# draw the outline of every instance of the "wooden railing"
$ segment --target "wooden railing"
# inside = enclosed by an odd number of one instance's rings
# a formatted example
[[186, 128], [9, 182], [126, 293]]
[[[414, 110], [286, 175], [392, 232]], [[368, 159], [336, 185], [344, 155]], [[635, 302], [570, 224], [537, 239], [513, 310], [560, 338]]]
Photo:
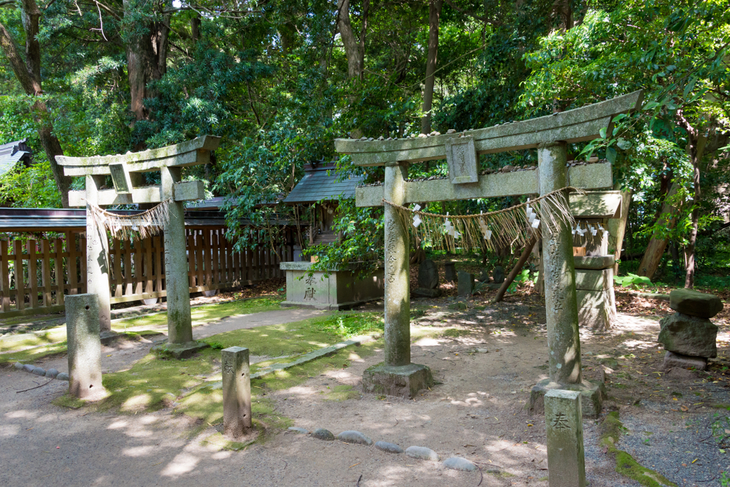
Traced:
[[[82, 233], [66, 232], [64, 238], [48, 239], [0, 240], [0, 317], [39, 314], [64, 311], [64, 295], [86, 293], [86, 241]], [[269, 246], [259, 245], [256, 249], [237, 252], [225, 237], [225, 227], [194, 227], [186, 227], [190, 293], [235, 288], [261, 280], [284, 277], [284, 272], [279, 270], [279, 260], [292, 260], [293, 254], [292, 246], [282, 244], [275, 253]], [[156, 236], [143, 240], [127, 241], [111, 240], [109, 250], [109, 273], [112, 304], [165, 297], [164, 249], [162, 236]]]

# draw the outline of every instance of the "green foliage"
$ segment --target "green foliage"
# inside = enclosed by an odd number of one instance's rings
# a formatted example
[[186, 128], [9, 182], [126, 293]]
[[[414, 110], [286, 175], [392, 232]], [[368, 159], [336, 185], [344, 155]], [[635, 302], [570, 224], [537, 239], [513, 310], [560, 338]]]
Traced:
[[382, 314], [370, 313], [361, 313], [338, 313], [329, 317], [322, 324], [323, 328], [332, 332], [341, 337], [349, 337], [361, 335], [375, 331], [383, 331], [384, 325]]
[[639, 276], [635, 274], [629, 273], [625, 276], [614, 276], [614, 281], [618, 284], [624, 287], [631, 287], [633, 286], [638, 287], [647, 286], [651, 286], [652, 284], [650, 279], [644, 276]]

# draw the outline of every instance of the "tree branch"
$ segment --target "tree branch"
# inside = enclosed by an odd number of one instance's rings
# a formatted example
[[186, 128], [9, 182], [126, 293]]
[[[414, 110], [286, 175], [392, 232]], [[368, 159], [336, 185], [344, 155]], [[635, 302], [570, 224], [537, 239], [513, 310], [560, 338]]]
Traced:
[[39, 94], [40, 90], [40, 86], [36, 86], [18, 49], [10, 34], [4, 25], [0, 22], [0, 46], [11, 65], [16, 76], [26, 94], [31, 95]]

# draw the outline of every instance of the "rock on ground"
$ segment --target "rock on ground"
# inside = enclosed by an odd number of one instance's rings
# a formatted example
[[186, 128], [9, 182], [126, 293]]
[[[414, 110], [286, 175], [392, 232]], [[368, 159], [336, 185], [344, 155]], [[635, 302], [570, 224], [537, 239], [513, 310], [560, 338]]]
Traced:
[[666, 350], [688, 356], [712, 358], [717, 357], [717, 351], [716, 340], [718, 327], [705, 318], [699, 318], [679, 313], [675, 313], [660, 320], [661, 328], [658, 339], [659, 343], [663, 344]]
[[411, 446], [406, 449], [405, 453], [410, 457], [425, 460], [435, 461], [439, 461], [439, 457], [437, 453], [429, 448], [417, 446]]

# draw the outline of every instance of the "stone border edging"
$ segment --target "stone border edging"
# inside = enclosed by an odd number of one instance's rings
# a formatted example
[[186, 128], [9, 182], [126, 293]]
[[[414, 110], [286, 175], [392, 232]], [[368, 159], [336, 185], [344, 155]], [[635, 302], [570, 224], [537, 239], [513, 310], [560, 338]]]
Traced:
[[[312, 432], [300, 427], [289, 427], [288, 431], [298, 434], [306, 434], [323, 441], [333, 441], [338, 440], [345, 443], [372, 446], [373, 442], [370, 438], [358, 431], [354, 430], [347, 430], [335, 436], [332, 432], [323, 428], [319, 428]], [[403, 453], [412, 458], [435, 462], [441, 461], [439, 455], [434, 451], [426, 447], [416, 446], [410, 446], [404, 451], [399, 445], [381, 440], [374, 443], [375, 448], [384, 452], [398, 454]], [[453, 456], [441, 462], [441, 465], [450, 469], [462, 471], [472, 471], [481, 470], [476, 464], [462, 457]]]
[[69, 376], [65, 373], [61, 373], [57, 370], [52, 368], [47, 371], [40, 367], [35, 366], [31, 364], [23, 364], [17, 361], [14, 365], [15, 370], [21, 370], [38, 376], [45, 377], [58, 380], [69, 381]]

